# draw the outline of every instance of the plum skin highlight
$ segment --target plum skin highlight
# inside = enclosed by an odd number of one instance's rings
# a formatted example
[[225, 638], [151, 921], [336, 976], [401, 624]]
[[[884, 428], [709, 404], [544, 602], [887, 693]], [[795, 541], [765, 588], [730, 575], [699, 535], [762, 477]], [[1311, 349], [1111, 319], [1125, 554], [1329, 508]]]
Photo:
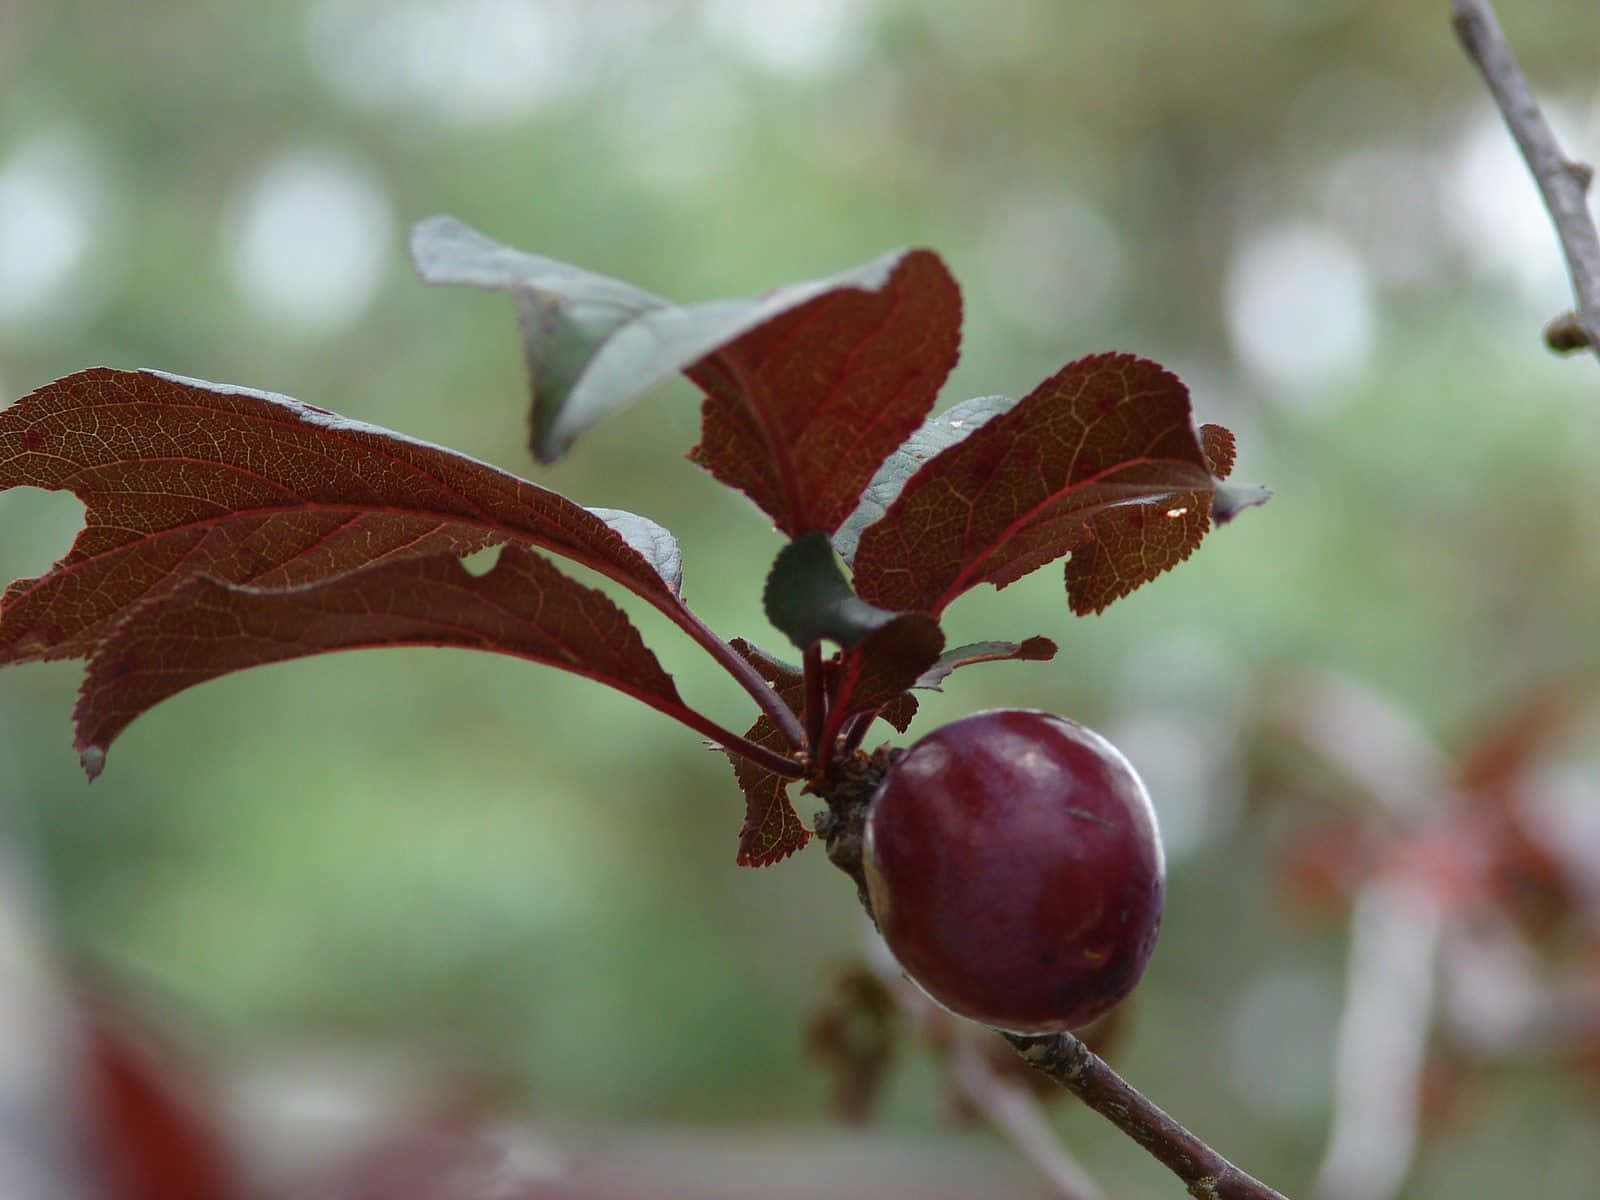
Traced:
[[867, 820], [864, 860], [868, 891], [879, 929], [907, 974], [932, 998], [951, 1011], [997, 1028], [1021, 1034], [1054, 1033], [1083, 1026], [1110, 1009], [1131, 991], [1145, 970], [1159, 931], [1164, 897], [1164, 862], [1153, 808], [1144, 786], [1124, 756], [1106, 738], [1066, 718], [1035, 710], [997, 710], [959, 719], [923, 737], [892, 764], [872, 802]]

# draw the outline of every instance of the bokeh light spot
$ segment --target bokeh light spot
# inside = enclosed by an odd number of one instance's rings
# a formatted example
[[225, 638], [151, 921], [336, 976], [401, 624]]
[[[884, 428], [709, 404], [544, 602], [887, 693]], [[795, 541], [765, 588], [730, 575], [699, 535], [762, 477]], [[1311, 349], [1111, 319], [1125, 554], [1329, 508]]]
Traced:
[[1306, 394], [1360, 371], [1371, 355], [1376, 329], [1376, 306], [1369, 270], [1360, 255], [1338, 234], [1318, 225], [1292, 223], [1265, 230], [1247, 240], [1229, 265], [1224, 290], [1227, 327], [1235, 352], [1244, 365], [1270, 386], [1282, 391], [1290, 405], [1302, 405]]
[[369, 303], [382, 280], [394, 228], [391, 203], [383, 183], [371, 168], [346, 154], [320, 150], [294, 150], [281, 155], [244, 184], [233, 199], [224, 231], [224, 246], [233, 280], [247, 301], [265, 313], [290, 324], [327, 329], [352, 322]]

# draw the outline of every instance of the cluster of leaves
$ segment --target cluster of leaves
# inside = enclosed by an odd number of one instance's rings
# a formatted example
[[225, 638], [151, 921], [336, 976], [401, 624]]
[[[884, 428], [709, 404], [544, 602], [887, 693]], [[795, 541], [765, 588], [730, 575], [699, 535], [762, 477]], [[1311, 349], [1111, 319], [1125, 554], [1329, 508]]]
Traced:
[[[1002, 587], [1061, 557], [1073, 611], [1092, 613], [1186, 558], [1210, 527], [1265, 493], [1220, 485], [1233, 463], [1233, 437], [1219, 426], [1194, 427], [1185, 386], [1154, 362], [1108, 353], [1073, 361], [1018, 401], [988, 395], [928, 416], [959, 352], [961, 296], [941, 259], [926, 249], [893, 253], [841, 275], [744, 299], [675, 305], [624, 283], [503, 246], [446, 217], [416, 227], [412, 253], [424, 280], [508, 290], [517, 302], [533, 386], [533, 452], [548, 462], [585, 430], [654, 385], [682, 372], [704, 392], [702, 435], [690, 458], [752, 500], [787, 538], [765, 590], [766, 615], [803, 655], [796, 668], [743, 641], [723, 642], [684, 602], [680, 550], [665, 528], [634, 514], [584, 506], [479, 461], [283, 397], [152, 372], [92, 368], [50, 383], [0, 412], [0, 485], [69, 489], [86, 504], [86, 525], [67, 554], [41, 577], [12, 582], [0, 603], [0, 663], [81, 656], [88, 668], [75, 713], [76, 747], [90, 776], [102, 770], [107, 746], [134, 719], [164, 698], [229, 671], [335, 650], [384, 646], [456, 646], [513, 655], [599, 680], [684, 723], [729, 750], [748, 804], [738, 861], [759, 866], [788, 856], [810, 837], [787, 796], [795, 780], [823, 778], [880, 716], [903, 730], [914, 712], [913, 688], [936, 688], [958, 666], [999, 659], [1049, 659], [1056, 647], [1044, 637], [946, 648], [938, 617], [955, 598], [982, 582]], [[727, 730], [688, 704], [614, 600], [562, 573], [548, 555], [585, 566], [661, 610], [742, 684], [762, 711], [746, 734]], [[461, 558], [492, 546], [501, 552], [488, 573], [469, 572]]]

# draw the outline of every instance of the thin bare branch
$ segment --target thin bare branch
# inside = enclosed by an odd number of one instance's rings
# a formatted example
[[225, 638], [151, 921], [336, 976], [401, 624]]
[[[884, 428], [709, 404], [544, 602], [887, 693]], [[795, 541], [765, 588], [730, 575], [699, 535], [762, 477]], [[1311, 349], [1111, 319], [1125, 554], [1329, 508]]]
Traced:
[[1282, 1194], [1241, 1170], [1132, 1087], [1075, 1035], [1063, 1033], [1040, 1037], [1005, 1035], [1028, 1063], [1061, 1084], [1133, 1139], [1184, 1182], [1190, 1194], [1200, 1200], [1287, 1200]]
[[949, 1052], [950, 1075], [965, 1098], [974, 1105], [995, 1129], [1005, 1136], [1051, 1185], [1063, 1200], [1105, 1200], [1105, 1194], [1061, 1143], [1037, 1101], [1026, 1089], [1001, 1076], [971, 1039], [959, 1036]]
[[1592, 167], [1569, 158], [1561, 148], [1503, 34], [1489, 0], [1452, 0], [1452, 23], [1463, 46], [1480, 71], [1537, 184], [1556, 229], [1572, 282], [1577, 311], [1557, 318], [1546, 328], [1546, 343], [1559, 352], [1587, 346], [1600, 357], [1600, 237], [1585, 197], [1593, 174]]

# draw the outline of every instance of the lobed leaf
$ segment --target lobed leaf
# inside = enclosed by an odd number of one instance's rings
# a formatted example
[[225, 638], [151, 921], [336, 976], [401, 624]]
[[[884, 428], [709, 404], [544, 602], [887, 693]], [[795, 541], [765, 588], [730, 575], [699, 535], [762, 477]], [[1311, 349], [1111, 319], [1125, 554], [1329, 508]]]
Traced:
[[305, 585], [374, 565], [439, 554], [459, 555], [507, 540], [548, 550], [601, 572], [670, 613], [681, 611], [678, 555], [669, 533], [643, 518], [610, 510], [589, 511], [562, 496], [460, 454], [269, 393], [226, 387], [153, 372], [94, 368], [56, 380], [0, 412], [0, 489], [21, 486], [70, 490], [86, 504], [86, 523], [67, 555], [41, 577], [13, 582], [0, 599], [0, 663], [87, 655], [122, 615], [195, 575], [269, 589]]
[[1153, 362], [1122, 353], [1081, 358], [1048, 379], [1015, 406], [993, 415], [970, 435], [937, 453], [908, 478], [883, 517], [863, 531], [854, 557], [856, 591], [876, 606], [938, 614], [959, 594], [983, 582], [1001, 587], [1070, 552], [1066, 576], [1070, 603], [1076, 613], [1092, 612], [1182, 561], [1208, 530], [1215, 482], [1191, 420], [1188, 392], [1178, 379]]
[[[803, 848], [810, 841], [811, 831], [804, 826], [787, 793], [792, 781], [730, 751], [729, 757], [746, 804], [746, 816], [740, 831], [736, 863], [743, 866], [758, 867], [772, 865]], [[746, 640], [735, 638], [729, 644], [760, 672], [797, 716], [803, 704], [803, 675], [798, 669], [780, 662]], [[789, 750], [787, 744], [769, 717], [762, 715], [744, 736], [760, 745], [782, 752]]]
[[674, 684], [621, 609], [602, 592], [575, 582], [540, 554], [507, 544], [490, 572], [473, 576], [453, 553], [386, 563], [306, 585], [268, 589], [194, 576], [127, 616], [93, 652], [75, 710], [76, 747], [91, 778], [102, 768], [106, 749], [130, 722], [162, 700], [213, 678], [252, 667], [341, 650], [395, 646], [439, 646], [498, 652], [553, 666], [602, 682], [675, 717], [687, 712]]

